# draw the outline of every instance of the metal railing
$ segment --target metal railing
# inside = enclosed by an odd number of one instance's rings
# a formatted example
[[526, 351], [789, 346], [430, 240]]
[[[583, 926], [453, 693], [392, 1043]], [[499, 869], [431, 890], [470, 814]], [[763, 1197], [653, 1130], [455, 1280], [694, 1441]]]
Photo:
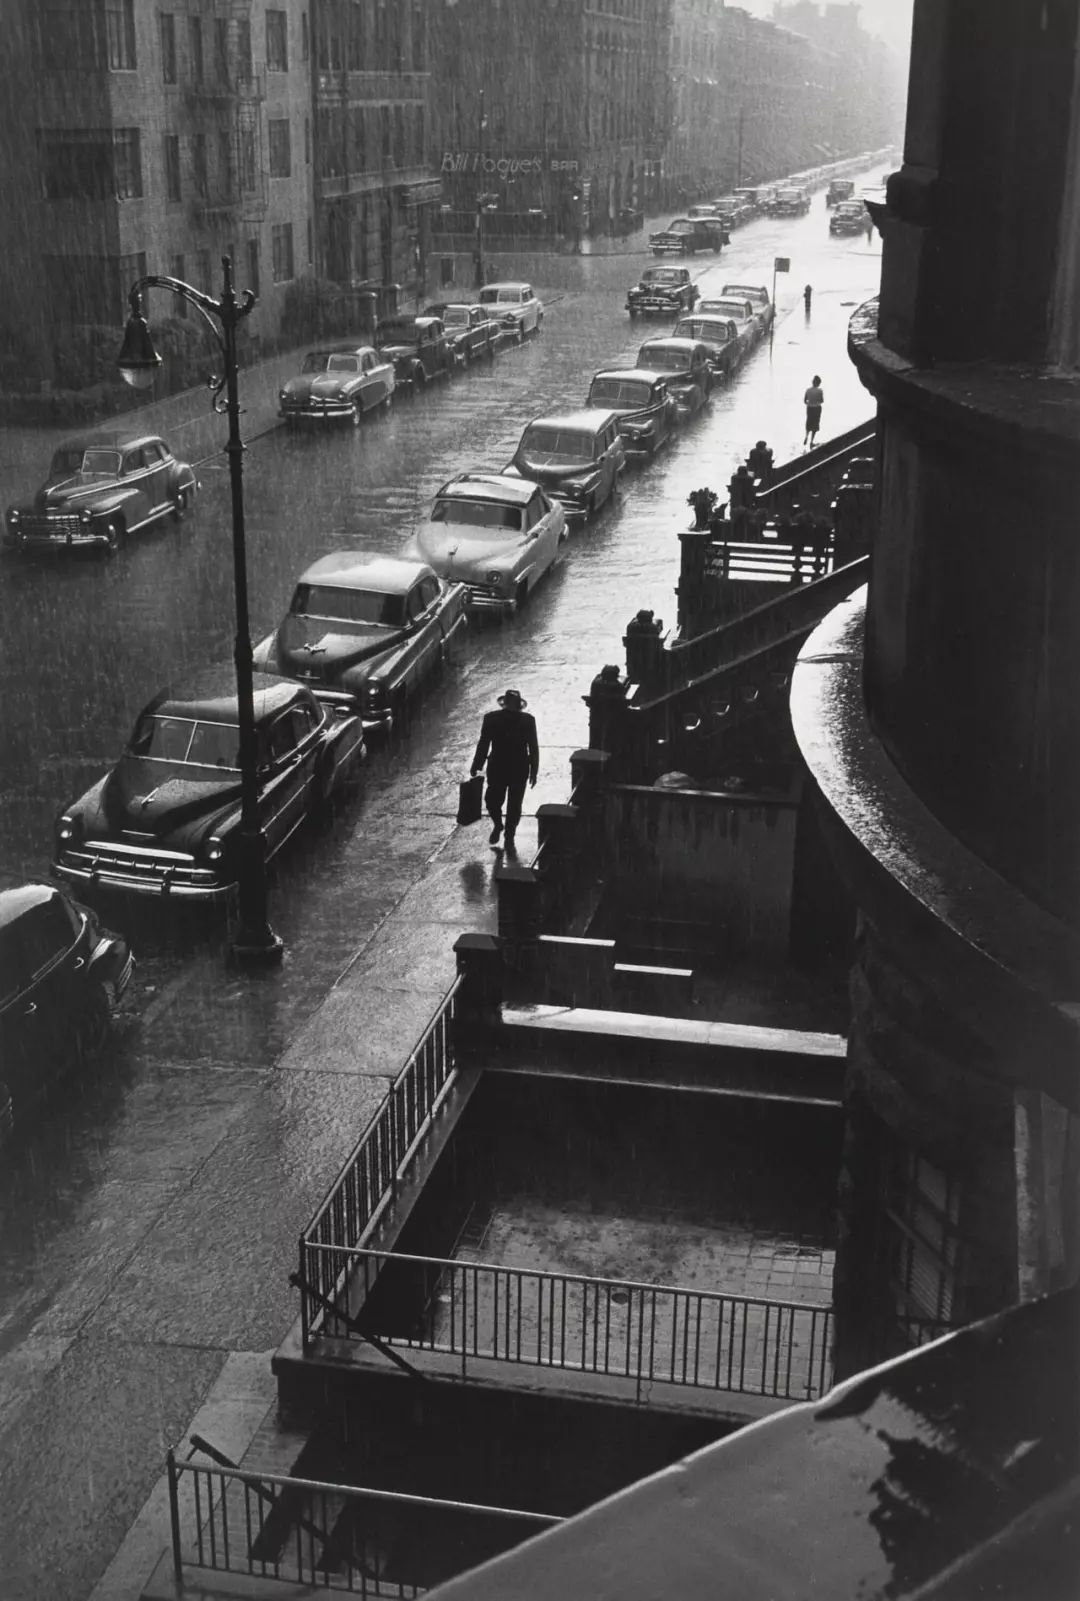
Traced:
[[[471, 1359], [543, 1366], [632, 1380], [637, 1401], [648, 1400], [647, 1387], [657, 1383], [796, 1400], [815, 1399], [831, 1386], [832, 1307], [488, 1264], [374, 1251], [310, 1247], [329, 1258], [320, 1277], [350, 1287], [352, 1294], [338, 1302], [350, 1321], [334, 1326], [341, 1338], [376, 1338], [380, 1345], [445, 1353], [458, 1357], [465, 1377]], [[387, 1311], [366, 1310], [367, 1296], [375, 1288]]]
[[[185, 1566], [346, 1592], [364, 1597], [415, 1597], [430, 1586], [417, 1581], [414, 1559], [419, 1551], [426, 1567], [441, 1583], [467, 1565], [454, 1562], [444, 1520], [452, 1516], [456, 1530], [469, 1529], [464, 1545], [471, 1550], [470, 1567], [563, 1520], [553, 1515], [226, 1468], [180, 1459], [170, 1450], [167, 1456], [173, 1566], [179, 1588]], [[431, 1561], [423, 1535], [434, 1519], [434, 1536], [448, 1549], [444, 1571]], [[403, 1538], [403, 1530], [410, 1530], [421, 1538]]]
[[391, 1086], [388, 1095], [358, 1141], [339, 1176], [301, 1236], [299, 1245], [302, 1331], [304, 1349], [336, 1289], [337, 1258], [313, 1247], [350, 1248], [356, 1246], [396, 1191], [400, 1176], [418, 1140], [429, 1129], [454, 1079], [453, 1025], [456, 1013], [456, 999], [461, 981], [458, 977], [449, 990], [421, 1038]]

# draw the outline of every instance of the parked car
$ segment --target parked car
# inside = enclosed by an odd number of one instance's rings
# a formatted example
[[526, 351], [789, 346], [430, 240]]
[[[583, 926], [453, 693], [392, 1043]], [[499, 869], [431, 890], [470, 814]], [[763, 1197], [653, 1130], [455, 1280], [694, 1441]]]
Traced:
[[746, 202], [733, 196], [726, 196], [712, 202], [716, 214], [729, 229], [741, 226], [750, 220], [754, 213]]
[[830, 181], [826, 193], [825, 201], [826, 207], [830, 208], [840, 202], [851, 199], [854, 194], [854, 182], [848, 179], [838, 178]]
[[94, 547], [109, 557], [117, 552], [128, 535], [138, 532], [167, 517], [182, 520], [199, 486], [192, 466], [175, 458], [163, 438], [130, 430], [116, 430], [76, 436], [61, 443], [54, 453], [46, 480], [32, 501], [8, 509], [5, 521], [5, 543], [19, 551]]
[[454, 364], [454, 356], [440, 319], [426, 316], [399, 316], [380, 320], [377, 326], [376, 344], [383, 358], [392, 362], [396, 387], [411, 392], [421, 389], [432, 379], [449, 374]]
[[491, 313], [488, 307], [468, 303], [452, 303], [428, 306], [424, 314], [438, 317], [442, 320], [445, 333], [458, 365], [467, 366], [473, 360], [493, 357], [496, 350], [506, 337], [508, 330]]
[[668, 391], [675, 401], [677, 418], [684, 420], [696, 414], [704, 406], [711, 391], [712, 383], [708, 351], [701, 341], [683, 338], [668, 337], [644, 342], [638, 353], [636, 367], [665, 376]]
[[779, 189], [771, 209], [773, 215], [784, 217], [805, 215], [810, 210], [811, 200], [809, 192], [798, 186], [784, 186]]
[[637, 315], [657, 314], [670, 315], [692, 310], [699, 296], [699, 291], [686, 267], [662, 266], [645, 269], [637, 285], [628, 290], [626, 306], [631, 318]]
[[768, 288], [762, 285], [750, 285], [738, 283], [727, 283], [722, 286], [721, 296], [748, 301], [752, 305], [753, 315], [759, 326], [762, 334], [767, 333], [773, 325], [775, 312]]
[[734, 373], [749, 352], [750, 346], [744, 335], [740, 334], [735, 322], [718, 316], [708, 316], [697, 313], [678, 320], [673, 331], [673, 337], [701, 342], [707, 349], [712, 386], [725, 383]]
[[367, 345], [341, 345], [308, 352], [304, 358], [300, 374], [286, 382], [279, 392], [279, 415], [291, 424], [303, 421], [347, 420], [357, 427], [364, 412], [391, 403], [395, 385], [394, 363]]
[[692, 255], [700, 250], [719, 253], [724, 240], [722, 228], [710, 227], [701, 219], [694, 220], [684, 217], [673, 219], [666, 228], [649, 236], [649, 246], [656, 257], [666, 253]]
[[[238, 714], [234, 672], [231, 666], [210, 669], [182, 684], [162, 690], [141, 712], [126, 750], [112, 769], [64, 812], [57, 823], [55, 871], [63, 880], [97, 890], [114, 890], [175, 900], [215, 903], [230, 895], [237, 873], [240, 790]], [[321, 705], [306, 686], [257, 672], [254, 678], [260, 829], [267, 859], [274, 856], [309, 814], [318, 813], [364, 755], [363, 730], [359, 717]]]
[[520, 340], [530, 333], [539, 333], [543, 321], [544, 307], [530, 284], [521, 281], [492, 282], [479, 290], [478, 299], [481, 305]]
[[636, 368], [607, 370], [596, 373], [592, 379], [586, 403], [589, 408], [601, 407], [615, 414], [625, 450], [628, 455], [652, 456], [670, 436], [675, 420], [676, 406], [663, 377]]
[[833, 236], [840, 236], [860, 234], [865, 230], [868, 213], [862, 200], [851, 200], [838, 203], [829, 217], [829, 233]]
[[761, 326], [755, 315], [752, 303], [744, 297], [724, 295], [714, 298], [704, 298], [696, 309], [696, 315], [722, 318], [735, 322], [742, 349], [740, 359], [744, 358], [756, 345], [761, 337]]
[[479, 470], [458, 474], [438, 491], [427, 521], [420, 529], [410, 548], [445, 580], [466, 583], [471, 608], [508, 614], [519, 611], [538, 582], [553, 565], [567, 533], [563, 506], [551, 499], [539, 485], [515, 475]]
[[756, 186], [741, 186], [734, 191], [734, 198], [745, 206], [750, 215], [756, 215], [760, 208], [760, 198], [761, 192]]
[[6, 1111], [9, 1096], [13, 1118], [18, 1118], [44, 1094], [52, 1081], [66, 1071], [86, 1066], [100, 1054], [108, 1038], [112, 1013], [130, 982], [134, 963], [125, 939], [103, 927], [93, 911], [75, 901], [55, 885], [37, 882], [23, 883], [5, 876], [0, 877], [0, 1059], [3, 1063], [4, 1087], [0, 1094]]
[[560, 502], [567, 517], [588, 518], [614, 494], [618, 477], [625, 466], [626, 456], [615, 413], [609, 409], [590, 409], [533, 419], [526, 427], [508, 469], [542, 485], [549, 497]]
[[306, 683], [320, 701], [358, 713], [365, 729], [386, 731], [404, 722], [409, 700], [444, 660], [451, 645], [466, 625], [466, 590], [461, 583], [444, 583], [426, 563], [399, 557], [373, 555], [357, 550], [340, 550], [319, 558], [300, 575], [288, 612], [276, 630], [257, 645], [253, 656], [256, 668]]
[[699, 223], [706, 231], [714, 249], [730, 242], [729, 223], [720, 211], [711, 203], [702, 203], [688, 208], [687, 216], [688, 220]]

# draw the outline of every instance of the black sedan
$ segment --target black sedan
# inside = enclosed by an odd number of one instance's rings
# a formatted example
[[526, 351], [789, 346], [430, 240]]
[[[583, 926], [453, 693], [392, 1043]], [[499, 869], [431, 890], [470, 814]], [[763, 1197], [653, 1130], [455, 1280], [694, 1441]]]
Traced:
[[18, 551], [63, 550], [92, 547], [106, 555], [115, 555], [128, 535], [139, 532], [166, 518], [183, 519], [198, 487], [193, 467], [175, 458], [162, 438], [128, 430], [97, 433], [69, 439], [56, 448], [46, 481], [31, 502], [8, 509], [5, 522], [5, 542]]
[[604, 408], [614, 413], [626, 454], [647, 457], [653, 455], [670, 436], [675, 420], [676, 406], [664, 378], [641, 369], [608, 369], [593, 376], [586, 403], [589, 408]]
[[94, 912], [70, 900], [58, 887], [42, 883], [19, 883], [4, 879], [0, 881], [0, 1060], [4, 1086], [0, 1088], [0, 1103], [10, 1100], [15, 1120], [46, 1091], [52, 1079], [72, 1068], [86, 1066], [101, 1053], [109, 1034], [111, 1013], [130, 981], [134, 961], [124, 940], [101, 926]]
[[[141, 712], [126, 751], [111, 771], [66, 810], [58, 821], [55, 872], [73, 885], [210, 904], [229, 897], [236, 879], [241, 788], [237, 700], [232, 668], [214, 668], [184, 684], [161, 691]], [[365, 754], [360, 718], [322, 705], [305, 686], [257, 673], [254, 682], [260, 825], [265, 858], [272, 858], [310, 814], [319, 812]]]
[[301, 574], [289, 610], [277, 629], [255, 648], [255, 666], [305, 682], [320, 699], [358, 712], [366, 729], [389, 730], [404, 723], [409, 701], [426, 678], [437, 670], [466, 626], [467, 591], [463, 584], [441, 580], [427, 563], [407, 558], [370, 555], [362, 551], [340, 550], [318, 559]]

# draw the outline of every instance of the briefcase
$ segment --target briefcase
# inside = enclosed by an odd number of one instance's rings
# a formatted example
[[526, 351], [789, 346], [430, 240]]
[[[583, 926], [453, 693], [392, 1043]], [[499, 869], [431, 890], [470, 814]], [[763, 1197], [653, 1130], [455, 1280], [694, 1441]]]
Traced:
[[459, 799], [457, 815], [457, 824], [462, 825], [473, 824], [481, 819], [482, 810], [483, 774], [461, 781], [459, 788]]

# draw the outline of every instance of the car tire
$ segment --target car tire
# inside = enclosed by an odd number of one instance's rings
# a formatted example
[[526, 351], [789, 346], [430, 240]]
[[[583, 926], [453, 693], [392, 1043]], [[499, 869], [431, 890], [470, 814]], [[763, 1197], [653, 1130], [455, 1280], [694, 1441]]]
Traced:
[[333, 756], [326, 752], [320, 759], [308, 791], [307, 806], [309, 816], [314, 819], [324, 818], [329, 810], [336, 783], [337, 776]]
[[523, 611], [528, 601], [529, 591], [528, 583], [527, 579], [522, 578], [519, 582], [515, 590], [514, 605], [514, 615], [517, 616]]
[[177, 491], [173, 506], [173, 518], [175, 522], [180, 523], [185, 519], [190, 505], [191, 493], [189, 489], [182, 488]]
[[103, 549], [107, 559], [114, 557], [118, 554], [124, 542], [126, 530], [123, 521], [117, 517], [112, 517], [107, 522], [104, 529], [105, 542]]
[[421, 365], [414, 369], [413, 376], [413, 384], [415, 389], [420, 390], [424, 388], [427, 382], [427, 373], [425, 368]]
[[102, 1054], [110, 1032], [111, 1020], [109, 1003], [104, 988], [96, 982], [91, 981], [86, 988], [76, 1013], [74, 1046], [77, 1065], [82, 1068], [92, 1065]]

